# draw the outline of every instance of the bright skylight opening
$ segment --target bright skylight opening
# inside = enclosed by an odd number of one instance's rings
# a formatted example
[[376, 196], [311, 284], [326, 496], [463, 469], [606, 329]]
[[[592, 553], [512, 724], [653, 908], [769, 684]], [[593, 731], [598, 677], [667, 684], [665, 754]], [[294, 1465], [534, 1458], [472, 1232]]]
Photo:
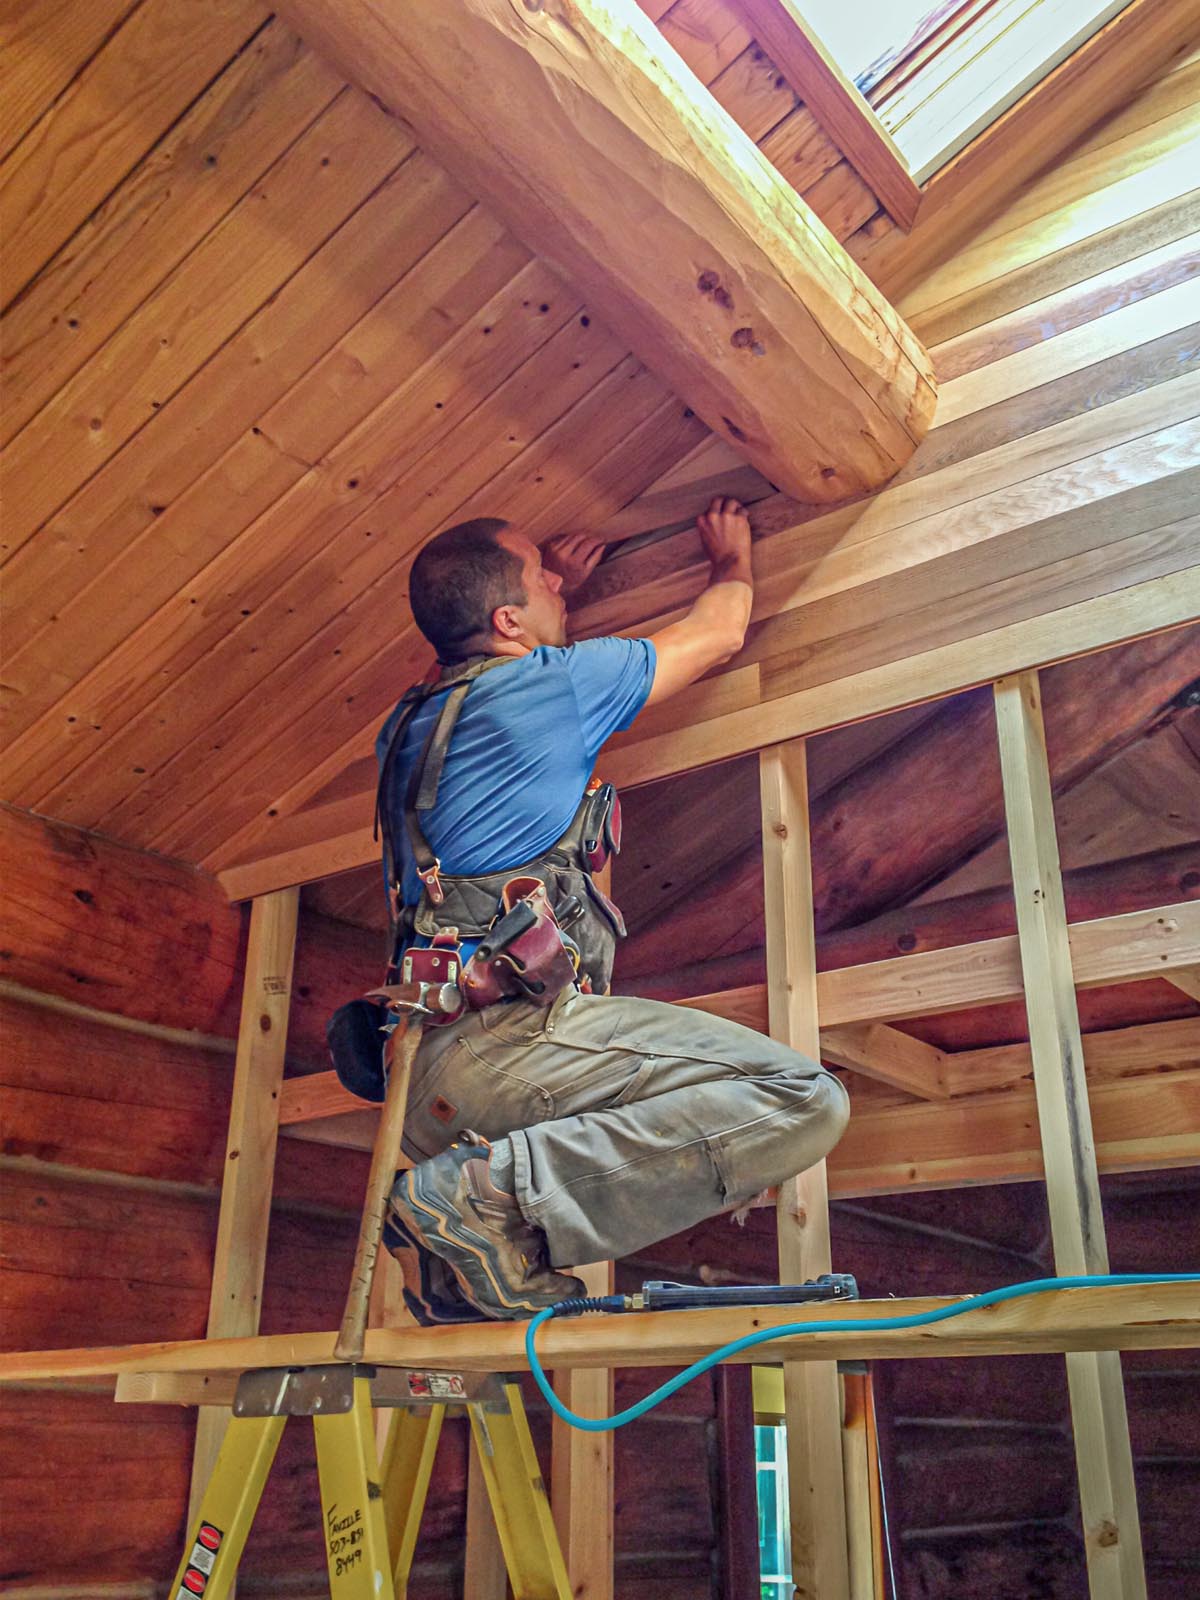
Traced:
[[896, 144], [917, 182], [924, 182], [1124, 8], [1130, 0], [964, 0], [931, 6], [928, 0], [800, 0], [804, 18], [847, 76], [859, 81], [879, 119]]
[[802, 0], [802, 10], [806, 19], [848, 78], [857, 79], [877, 58], [913, 37], [920, 23], [935, 7], [930, 0]]

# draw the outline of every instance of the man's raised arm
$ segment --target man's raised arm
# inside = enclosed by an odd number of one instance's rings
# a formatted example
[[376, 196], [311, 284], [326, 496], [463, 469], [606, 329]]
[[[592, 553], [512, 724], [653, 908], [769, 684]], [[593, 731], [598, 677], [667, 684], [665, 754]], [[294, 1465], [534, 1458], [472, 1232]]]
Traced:
[[717, 664], [731, 658], [742, 646], [750, 619], [753, 596], [750, 525], [746, 513], [736, 499], [717, 497], [696, 523], [703, 546], [712, 566], [709, 585], [697, 598], [687, 616], [651, 636], [657, 659], [653, 686], [646, 703], [650, 706], [678, 692]]

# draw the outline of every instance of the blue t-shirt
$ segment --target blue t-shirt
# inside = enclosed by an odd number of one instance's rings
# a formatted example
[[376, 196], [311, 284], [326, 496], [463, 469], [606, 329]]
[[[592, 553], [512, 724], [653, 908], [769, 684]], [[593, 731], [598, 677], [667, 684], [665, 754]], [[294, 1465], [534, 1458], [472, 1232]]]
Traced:
[[[450, 875], [488, 874], [524, 864], [552, 846], [567, 829], [588, 782], [598, 751], [612, 733], [629, 726], [643, 707], [653, 685], [656, 661], [650, 640], [609, 637], [583, 641], [567, 648], [544, 646], [487, 671], [472, 683], [454, 730], [434, 809], [420, 814], [421, 827], [444, 872]], [[446, 699], [440, 693], [415, 714], [395, 755], [389, 787], [391, 827], [406, 905], [416, 905], [422, 891], [408, 845], [402, 810], [410, 769]], [[382, 762], [399, 706], [385, 722], [376, 742], [376, 758]], [[475, 946], [464, 943], [463, 956], [467, 959]]]

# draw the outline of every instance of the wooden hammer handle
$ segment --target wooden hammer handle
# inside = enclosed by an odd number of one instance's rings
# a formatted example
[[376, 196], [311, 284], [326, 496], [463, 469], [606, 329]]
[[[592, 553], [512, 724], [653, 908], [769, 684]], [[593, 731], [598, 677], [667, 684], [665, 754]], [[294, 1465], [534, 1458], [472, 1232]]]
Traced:
[[364, 1349], [370, 1291], [384, 1225], [387, 1203], [400, 1157], [405, 1111], [412, 1067], [422, 1035], [422, 1027], [411, 1019], [394, 1029], [384, 1050], [389, 1066], [387, 1089], [373, 1151], [351, 1283], [334, 1352], [336, 1359], [354, 1362], [361, 1360]]

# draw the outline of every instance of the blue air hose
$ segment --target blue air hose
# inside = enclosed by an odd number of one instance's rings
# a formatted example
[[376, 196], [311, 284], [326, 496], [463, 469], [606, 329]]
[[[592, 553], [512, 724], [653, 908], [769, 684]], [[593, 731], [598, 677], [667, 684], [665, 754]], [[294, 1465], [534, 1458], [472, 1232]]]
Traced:
[[604, 1419], [579, 1416], [561, 1402], [548, 1381], [535, 1348], [538, 1329], [554, 1317], [591, 1311], [612, 1312], [630, 1309], [624, 1296], [612, 1295], [566, 1301], [538, 1312], [527, 1326], [525, 1338], [526, 1353], [534, 1379], [554, 1414], [575, 1428], [590, 1432], [612, 1431], [639, 1418], [706, 1371], [746, 1349], [783, 1338], [815, 1332], [867, 1332], [924, 1327], [1001, 1302], [1057, 1289], [1200, 1281], [1200, 1273], [1152, 1274], [1120, 1274], [1046, 1278], [997, 1288], [927, 1312], [867, 1318], [797, 1322], [753, 1332], [732, 1341], [699, 1360], [626, 1409]]

